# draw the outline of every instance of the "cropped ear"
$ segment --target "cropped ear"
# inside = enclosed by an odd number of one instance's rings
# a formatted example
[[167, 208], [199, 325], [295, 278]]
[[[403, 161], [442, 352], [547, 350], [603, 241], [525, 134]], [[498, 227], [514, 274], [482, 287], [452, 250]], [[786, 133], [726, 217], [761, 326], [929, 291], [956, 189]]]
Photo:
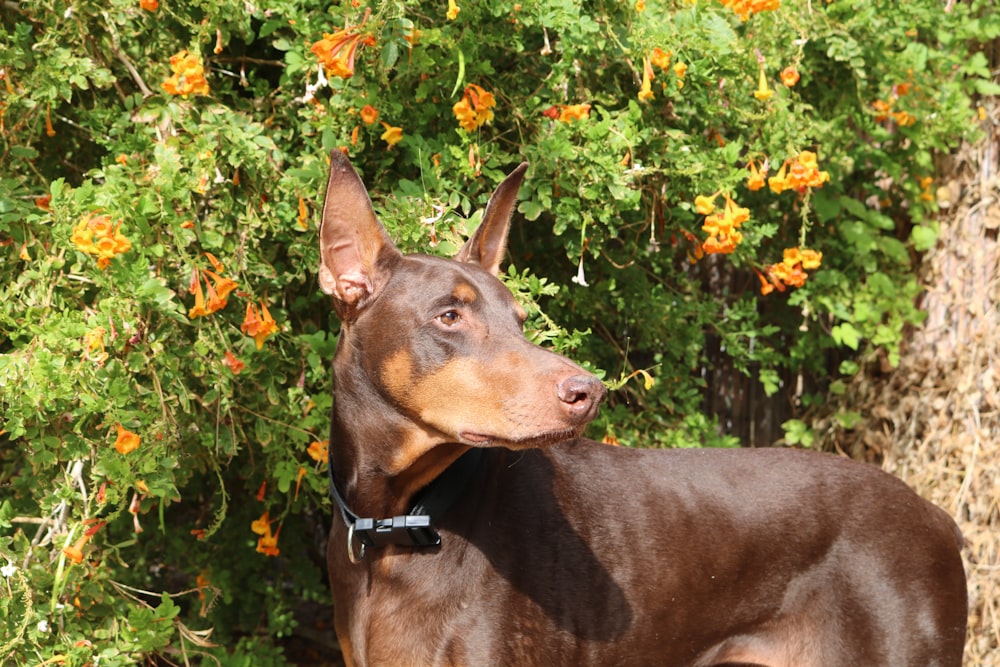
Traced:
[[399, 254], [381, 223], [376, 219], [367, 190], [345, 154], [336, 149], [331, 152], [331, 163], [320, 228], [320, 252], [319, 283], [322, 290], [334, 297], [336, 309], [341, 318], [348, 318], [374, 298], [389, 276], [384, 262], [379, 262], [380, 257]]
[[463, 262], [473, 262], [479, 264], [493, 275], [498, 275], [505, 252], [510, 220], [515, 206], [517, 193], [529, 164], [524, 162], [511, 172], [498, 186], [488, 202], [481, 224], [457, 254], [454, 259]]

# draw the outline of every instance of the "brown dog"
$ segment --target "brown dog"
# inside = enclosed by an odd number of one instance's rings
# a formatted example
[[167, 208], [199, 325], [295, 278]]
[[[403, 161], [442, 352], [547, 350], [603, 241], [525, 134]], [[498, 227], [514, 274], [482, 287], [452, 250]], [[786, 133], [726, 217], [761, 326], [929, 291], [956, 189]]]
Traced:
[[948, 515], [878, 468], [832, 456], [789, 450], [641, 450], [607, 446], [578, 437], [605, 395], [603, 384], [569, 360], [529, 343], [521, 333], [525, 314], [496, 276], [504, 254], [509, 220], [526, 164], [503, 181], [489, 202], [482, 224], [454, 260], [399, 253], [375, 217], [365, 187], [343, 154], [334, 150], [322, 221], [320, 282], [344, 322], [334, 362], [336, 396], [330, 442], [331, 488], [341, 510], [331, 529], [328, 558], [338, 636], [348, 665], [584, 666], [960, 667], [968, 610], [959, 531]]

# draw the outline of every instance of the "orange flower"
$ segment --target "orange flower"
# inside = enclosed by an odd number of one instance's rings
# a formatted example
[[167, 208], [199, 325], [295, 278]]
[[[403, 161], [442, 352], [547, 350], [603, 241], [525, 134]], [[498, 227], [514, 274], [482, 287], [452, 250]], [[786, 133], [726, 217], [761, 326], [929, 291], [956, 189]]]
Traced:
[[496, 104], [494, 95], [475, 84], [471, 84], [464, 89], [462, 99], [453, 106], [453, 112], [461, 127], [468, 132], [472, 132], [494, 119], [493, 109]]
[[140, 444], [140, 436], [122, 427], [121, 424], [116, 423], [117, 435], [114, 445], [115, 449], [121, 454], [126, 455], [138, 448]]
[[650, 58], [650, 63], [664, 71], [668, 70], [670, 64], [670, 60], [672, 56], [672, 52], [663, 50], [656, 46], [651, 53]]
[[328, 441], [315, 441], [308, 446], [307, 451], [308, 455], [316, 461], [319, 462], [326, 462], [328, 459]]
[[447, 20], [455, 20], [460, 12], [461, 10], [457, 5], [456, 0], [448, 0], [448, 8], [446, 14]]
[[761, 284], [761, 294], [765, 296], [769, 294], [774, 291], [775, 285], [758, 270], [755, 268], [754, 270]]
[[308, 472], [307, 468], [300, 466], [297, 471], [295, 491], [294, 493], [293, 500], [297, 500], [299, 493], [302, 481], [304, 477]]
[[373, 124], [378, 119], [379, 111], [370, 105], [365, 105], [360, 112], [360, 116], [363, 122], [369, 125]]
[[729, 7], [738, 15], [741, 21], [747, 21], [751, 15], [765, 11], [772, 11], [778, 9], [781, 4], [781, 0], [719, 0], [722, 5]]
[[255, 534], [262, 535], [270, 534], [270, 525], [269, 512], [265, 511], [260, 517], [251, 523], [251, 529]]
[[277, 546], [278, 534], [272, 535], [268, 534], [260, 537], [257, 544], [256, 551], [265, 555], [275, 557], [280, 555], [280, 550]]
[[785, 67], [780, 74], [780, 77], [784, 86], [789, 87], [793, 87], [799, 80], [800, 76], [794, 65]]
[[308, 209], [303, 197], [299, 196], [298, 201], [298, 225], [302, 230], [308, 229]]
[[92, 535], [85, 532], [72, 546], [69, 546], [62, 549], [62, 553], [71, 561], [76, 564], [82, 563], [83, 559], [83, 547], [88, 543], [92, 536]]
[[702, 228], [709, 236], [702, 244], [702, 250], [707, 254], [728, 254], [733, 252], [742, 240], [742, 233], [737, 231], [741, 225], [749, 219], [749, 210], [738, 206], [728, 194], [724, 194], [725, 204], [722, 212], [711, 213], [706, 218]]
[[252, 303], [248, 303], [246, 309], [245, 318], [241, 326], [241, 331], [246, 334], [254, 338], [258, 350], [262, 349], [264, 341], [267, 337], [278, 331], [277, 324], [270, 314], [265, 303], [261, 301], [261, 310], [259, 314], [256, 308]]
[[557, 121], [567, 123], [588, 118], [590, 113], [591, 105], [586, 104], [568, 105], [555, 105], [547, 109], [542, 113], [547, 117]]
[[808, 277], [807, 270], [813, 270], [820, 267], [822, 259], [822, 253], [814, 250], [795, 247], [784, 249], [782, 261], [764, 268], [765, 275], [755, 269], [761, 284], [761, 294], [766, 295], [777, 289], [783, 292], [787, 286], [796, 287], [801, 287]]
[[227, 303], [227, 299], [220, 298], [214, 286], [206, 281], [205, 287], [208, 298], [205, 306], [208, 313], [213, 313], [224, 308]]
[[238, 287], [238, 283], [229, 278], [223, 277], [209, 270], [205, 269], [202, 271], [210, 277], [211, 277], [214, 283], [214, 288], [218, 295], [218, 298], [224, 300]]
[[158, 0], [140, 0], [139, 4], [142, 9], [150, 12], [154, 12], [158, 9], [159, 5]]
[[234, 375], [238, 375], [245, 367], [245, 364], [240, 360], [229, 350], [227, 350], [224, 356], [222, 363], [231, 370]]
[[195, 296], [195, 304], [189, 311], [189, 318], [192, 319], [199, 317], [207, 316], [210, 312], [206, 307], [203, 291], [197, 268], [193, 268], [191, 278], [189, 285], [189, 289]]
[[259, 518], [251, 523], [251, 530], [259, 536], [256, 552], [271, 556], [277, 556], [280, 552], [277, 546], [278, 533], [280, 535], [280, 525], [277, 532], [272, 535], [269, 514], [266, 510]]
[[131, 242], [120, 231], [120, 223], [116, 227], [112, 225], [110, 217], [106, 215], [99, 215], [95, 212], [80, 221], [74, 229], [70, 240], [79, 251], [98, 256], [97, 266], [102, 270], [106, 268], [114, 256], [124, 253], [131, 249]]
[[749, 161], [748, 166], [750, 173], [747, 180], [747, 187], [752, 191], [756, 191], [762, 189], [766, 184], [766, 168], [763, 174], [758, 170], [755, 161], [751, 160]]
[[192, 94], [197, 95], [208, 95], [209, 87], [204, 75], [204, 69], [198, 57], [190, 53], [186, 50], [182, 50], [170, 58], [170, 64], [173, 74], [161, 84], [162, 89], [169, 94], [185, 97]]
[[829, 172], [819, 170], [815, 153], [811, 151], [801, 151], [796, 157], [785, 161], [776, 176], [768, 179], [768, 183], [771, 189], [777, 194], [789, 189], [793, 189], [802, 194], [810, 187], [820, 187], [829, 180]]
[[345, 79], [352, 77], [354, 73], [356, 53], [361, 45], [374, 46], [376, 42], [373, 36], [356, 33], [367, 21], [371, 10], [368, 9], [362, 22], [357, 26], [346, 28], [332, 34], [324, 34], [323, 38], [312, 45], [310, 49], [328, 74]]
[[401, 142], [403, 138], [402, 128], [400, 127], [391, 126], [383, 121], [382, 124], [386, 131], [379, 137], [391, 147]]
[[645, 101], [655, 98], [654, 94], [651, 89], [651, 84], [655, 77], [652, 68], [651, 62], [649, 58], [644, 58], [643, 63], [643, 75], [638, 98], [641, 101]]

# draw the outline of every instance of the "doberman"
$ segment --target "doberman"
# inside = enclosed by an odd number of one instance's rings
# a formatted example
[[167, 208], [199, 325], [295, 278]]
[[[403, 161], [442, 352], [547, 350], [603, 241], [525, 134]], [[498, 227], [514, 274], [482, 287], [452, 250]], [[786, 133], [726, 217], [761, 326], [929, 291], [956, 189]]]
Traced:
[[498, 277], [516, 194], [528, 165], [517, 167], [492, 194], [481, 224], [454, 259], [401, 254], [375, 216], [366, 188], [344, 154], [334, 150], [320, 228], [320, 287], [331, 296], [342, 326], [334, 361], [335, 398], [330, 439], [331, 487], [341, 515], [333, 523], [327, 552], [336, 630], [348, 666], [580, 666], [959, 667], [962, 659], [968, 605], [959, 531], [948, 515], [878, 468], [831, 455], [776, 448], [724, 450], [641, 450], [601, 444], [579, 437], [606, 394], [603, 384], [572, 361], [528, 342], [522, 331], [525, 313]]

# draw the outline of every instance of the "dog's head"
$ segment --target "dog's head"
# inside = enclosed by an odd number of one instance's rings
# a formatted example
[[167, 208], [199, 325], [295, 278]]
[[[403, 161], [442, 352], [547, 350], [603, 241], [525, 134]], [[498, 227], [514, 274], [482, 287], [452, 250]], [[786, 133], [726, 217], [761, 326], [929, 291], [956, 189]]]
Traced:
[[343, 325], [335, 367], [338, 396], [345, 386], [370, 395], [410, 423], [408, 438], [421, 441], [416, 452], [447, 442], [473, 446], [533, 447], [575, 437], [595, 415], [606, 390], [602, 383], [570, 360], [530, 343], [523, 334], [524, 311], [497, 277], [505, 252], [509, 223], [527, 164], [520, 165], [499, 185], [489, 201], [480, 226], [453, 259], [400, 253], [374, 214], [366, 187], [341, 151], [333, 151], [320, 231], [321, 259], [319, 278], [321, 289], [332, 296]]

